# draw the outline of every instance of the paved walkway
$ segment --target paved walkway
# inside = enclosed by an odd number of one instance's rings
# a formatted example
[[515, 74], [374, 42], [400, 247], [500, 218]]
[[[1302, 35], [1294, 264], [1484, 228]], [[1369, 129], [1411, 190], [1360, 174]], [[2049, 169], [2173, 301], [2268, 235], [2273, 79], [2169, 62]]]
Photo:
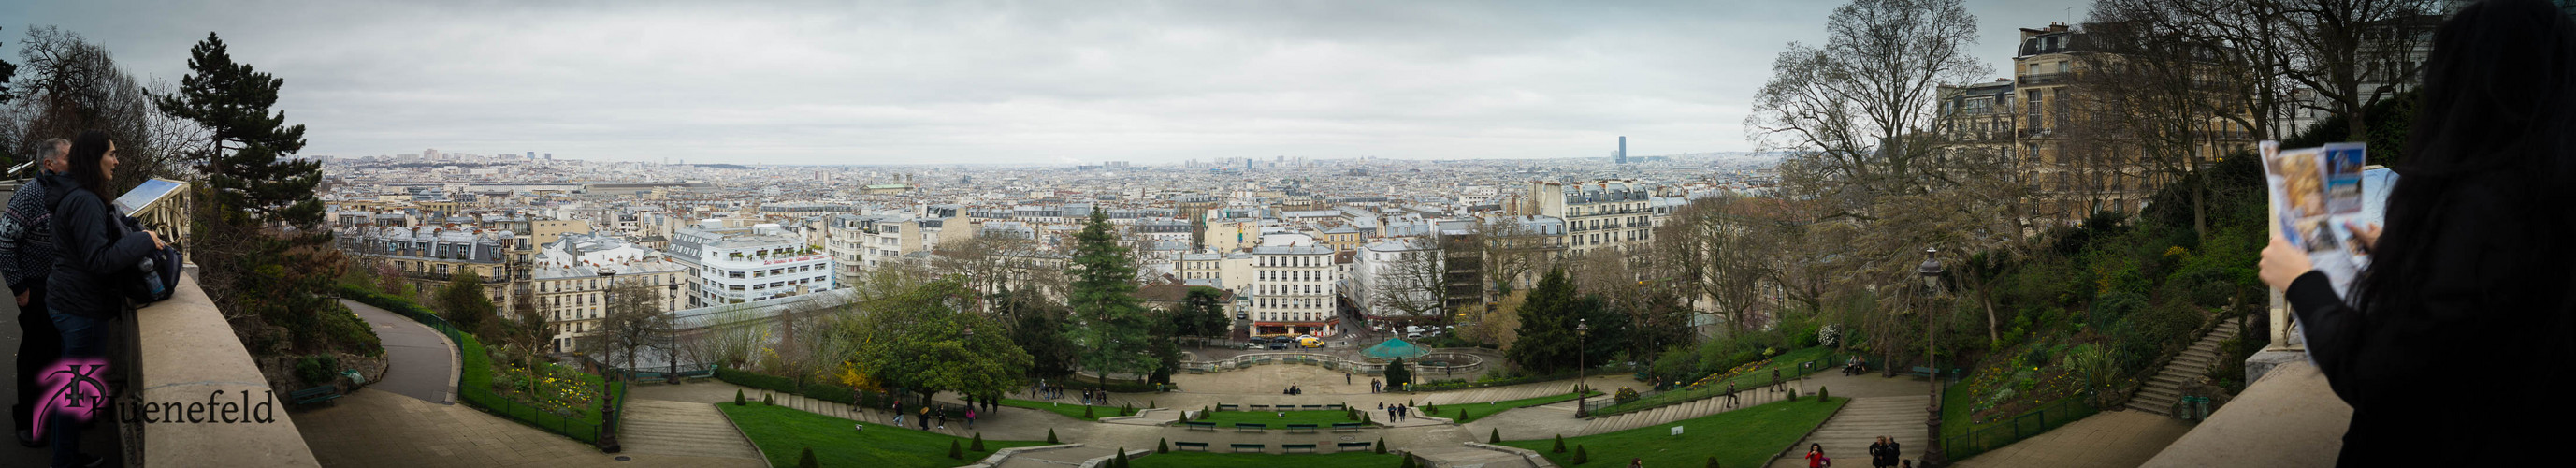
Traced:
[[618, 429], [619, 442], [625, 453], [736, 458], [755, 462], [763, 460], [758, 451], [719, 410], [709, 403], [682, 402], [629, 398], [622, 412]]
[[1845, 406], [1807, 437], [1787, 449], [1786, 457], [1775, 459], [1769, 466], [1776, 468], [1796, 468], [1805, 466], [1803, 455], [1810, 444], [1820, 444], [1826, 454], [1850, 466], [1866, 466], [1869, 459], [1866, 447], [1881, 435], [1891, 437], [1901, 444], [1900, 457], [1907, 460], [1918, 459], [1928, 446], [1928, 430], [1926, 426], [1930, 402], [1930, 381], [1908, 377], [1883, 377], [1876, 373], [1847, 377], [1831, 370], [1808, 377], [1803, 383], [1833, 396], [1853, 398]]
[[454, 404], [457, 358], [455, 344], [449, 343], [445, 335], [399, 314], [362, 303], [343, 299], [342, 303], [370, 325], [381, 340], [387, 356], [388, 368], [381, 381], [372, 383], [364, 388], [403, 395], [438, 404]]
[[1998, 468], [2041, 466], [2077, 468], [2121, 468], [2136, 467], [2145, 463], [2193, 428], [2191, 424], [2169, 417], [2138, 411], [2105, 411], [2021, 441], [1957, 462], [1955, 466], [1963, 468], [1993, 467]]
[[383, 380], [318, 408], [290, 413], [322, 466], [374, 467], [378, 466], [475, 467], [504, 466], [551, 467], [580, 466], [758, 466], [764, 464], [753, 459], [671, 454], [603, 454], [588, 444], [453, 403], [455, 349], [438, 332], [402, 316], [363, 304], [343, 301], [375, 328], [387, 348], [389, 367]]

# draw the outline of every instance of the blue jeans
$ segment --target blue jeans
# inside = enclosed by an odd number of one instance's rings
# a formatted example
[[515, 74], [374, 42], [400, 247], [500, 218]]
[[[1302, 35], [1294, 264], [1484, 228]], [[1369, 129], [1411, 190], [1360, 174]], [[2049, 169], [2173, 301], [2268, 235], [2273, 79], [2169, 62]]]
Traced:
[[[104, 356], [104, 340], [109, 327], [106, 321], [69, 314], [55, 309], [49, 316], [63, 338], [63, 358], [100, 358]], [[77, 421], [66, 413], [45, 414], [49, 419], [47, 425], [52, 453], [51, 464], [58, 467], [75, 465], [80, 462], [79, 444], [80, 432]]]

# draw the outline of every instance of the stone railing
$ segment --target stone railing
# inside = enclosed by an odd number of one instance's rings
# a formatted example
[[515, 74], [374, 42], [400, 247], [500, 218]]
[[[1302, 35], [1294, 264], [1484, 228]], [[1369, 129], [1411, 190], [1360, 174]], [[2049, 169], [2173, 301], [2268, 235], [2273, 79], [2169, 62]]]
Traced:
[[[126, 407], [118, 425], [125, 438], [124, 454], [127, 466], [320, 466], [286, 410], [282, 391], [271, 388], [224, 316], [198, 286], [193, 265], [177, 284], [171, 298], [130, 312], [125, 348], [114, 362], [122, 365], [127, 381], [121, 404], [156, 405], [161, 411], [139, 411], [140, 406]], [[205, 419], [194, 422], [185, 421], [193, 414]], [[138, 420], [142, 416], [154, 417], [152, 423]], [[223, 422], [227, 416], [238, 418], [235, 422]]]

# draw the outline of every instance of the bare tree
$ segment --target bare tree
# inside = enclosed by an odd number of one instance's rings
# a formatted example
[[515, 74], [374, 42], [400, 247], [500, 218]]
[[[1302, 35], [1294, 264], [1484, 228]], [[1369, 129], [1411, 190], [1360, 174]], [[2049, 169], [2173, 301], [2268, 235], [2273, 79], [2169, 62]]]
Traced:
[[1828, 40], [1821, 48], [1793, 42], [1773, 63], [1773, 78], [1756, 94], [1753, 112], [1746, 120], [1748, 131], [1764, 150], [1789, 152], [1804, 160], [1839, 192], [1858, 192], [1862, 197], [1922, 191], [1919, 160], [1931, 156], [1930, 148], [1906, 148], [1904, 136], [1932, 125], [1939, 85], [1976, 81], [1993, 72], [1965, 48], [1975, 40], [1977, 20], [1956, 0], [1856, 0], [1835, 10], [1827, 20]]
[[2347, 140], [2367, 140], [2366, 109], [2415, 81], [2424, 64], [2418, 50], [2429, 48], [2431, 32], [2440, 22], [2440, 0], [2247, 0], [2261, 17], [2277, 18], [2290, 33], [2271, 36], [2283, 60], [2277, 64], [2280, 75], [2317, 94], [2328, 103], [2318, 107], [2347, 119]]
[[[193, 124], [161, 113], [152, 104], [153, 93], [117, 64], [110, 50], [75, 33], [50, 26], [36, 26], [18, 43], [22, 66], [11, 88], [19, 94], [6, 108], [0, 108], [0, 142], [13, 149], [50, 138], [68, 138], [88, 129], [106, 130], [118, 144], [121, 165], [114, 185], [128, 188], [152, 177], [184, 176], [187, 163], [183, 147], [202, 134]], [[167, 91], [169, 84], [156, 81], [152, 86]]]
[[[1379, 266], [1380, 262], [1372, 262], [1371, 282], [1363, 297], [1371, 307], [1387, 309], [1414, 318], [1428, 317], [1445, 318], [1446, 270], [1443, 263], [1446, 254], [1437, 243], [1421, 239], [1396, 239], [1387, 242], [1401, 243], [1402, 249], [1394, 253], [1396, 258]], [[1388, 311], [1371, 311], [1377, 315]], [[1362, 252], [1369, 255], [1374, 252]]]
[[1766, 219], [1743, 215], [1761, 210], [1763, 205], [1777, 200], [1756, 199], [1729, 194], [1696, 199], [1674, 212], [1666, 225], [1659, 229], [1657, 246], [1668, 267], [1675, 288], [1688, 292], [1680, 297], [1686, 308], [1698, 311], [1697, 301], [1707, 300], [1715, 312], [1725, 316], [1729, 330], [1744, 331], [1749, 316], [1770, 306], [1766, 293], [1776, 275], [1770, 255], [1778, 252], [1770, 242], [1779, 235], [1780, 227]]
[[597, 324], [595, 332], [585, 337], [588, 342], [581, 348], [599, 353], [604, 357], [620, 358], [624, 368], [633, 370], [638, 350], [657, 345], [671, 336], [671, 325], [666, 316], [668, 312], [661, 308], [661, 294], [653, 288], [634, 280], [617, 280], [607, 293], [606, 313]]

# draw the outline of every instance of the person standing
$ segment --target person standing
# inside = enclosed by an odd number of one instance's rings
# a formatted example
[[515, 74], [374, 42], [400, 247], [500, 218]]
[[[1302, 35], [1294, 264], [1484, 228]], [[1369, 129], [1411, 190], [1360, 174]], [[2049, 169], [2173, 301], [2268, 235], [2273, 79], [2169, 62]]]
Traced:
[[898, 427], [904, 423], [905, 414], [901, 408], [900, 398], [898, 397], [891, 407], [893, 413], [892, 424]]
[[5, 214], [0, 214], [0, 274], [15, 297], [18, 313], [16, 322], [21, 329], [21, 340], [14, 364], [14, 379], [18, 397], [13, 403], [11, 414], [15, 437], [20, 445], [32, 448], [45, 446], [32, 429], [37, 410], [38, 376], [60, 356], [62, 344], [59, 333], [52, 324], [46, 304], [45, 285], [54, 265], [56, 254], [49, 224], [52, 207], [47, 201], [49, 191], [69, 189], [64, 174], [71, 143], [57, 137], [39, 144], [40, 174], [19, 187], [7, 203]]
[[1738, 404], [1737, 392], [1738, 394], [1738, 388], [1736, 382], [1730, 381], [1727, 385], [1727, 389], [1725, 395], [1727, 400], [1727, 404], [1730, 408]]
[[[110, 204], [111, 181], [119, 161], [114, 144], [105, 131], [88, 130], [76, 137], [67, 161], [71, 188], [46, 194], [55, 211], [49, 221], [53, 244], [59, 251], [53, 271], [47, 282], [49, 315], [63, 341], [63, 359], [104, 360], [104, 343], [111, 322], [127, 303], [119, 293], [131, 287], [118, 281], [135, 281], [130, 275], [145, 255], [168, 245], [155, 231], [129, 231]], [[53, 466], [97, 466], [103, 459], [79, 452], [80, 434], [71, 413], [59, 411], [47, 415]]]
[[1882, 452], [1883, 452], [1884, 462], [1881, 466], [1892, 467], [1896, 465], [1901, 458], [1901, 444], [1890, 437], [1881, 436], [1885, 442]]
[[969, 408], [965, 414], [965, 420], [967, 425], [967, 429], [972, 430], [974, 427], [975, 420], [977, 419], [977, 413], [975, 409]]
[[1867, 448], [1867, 452], [1871, 458], [1871, 466], [1875, 468], [1886, 468], [1886, 462], [1885, 452], [1883, 450], [1887, 442], [1887, 438], [1882, 436], [1875, 439]]
[[1811, 443], [1810, 447], [1810, 451], [1803, 456], [1808, 462], [1809, 468], [1826, 468], [1831, 466], [1831, 460], [1822, 452], [1820, 444]]
[[[2576, 407], [2556, 403], [2566, 383], [2576, 379], [2576, 283], [2576, 246], [2564, 238], [2576, 221], [2562, 215], [2576, 195], [2576, 22], [2551, 2], [2539, 0], [2486, 0], [2459, 9], [2433, 31], [2414, 121], [2385, 204], [2385, 229], [2346, 224], [2369, 261], [2345, 291], [2311, 265], [2308, 253], [2275, 233], [2261, 255], [2259, 279], [2282, 293], [2304, 338], [2309, 359], [2336, 396], [2353, 409], [2336, 460], [2344, 466], [2546, 466], [2567, 464], [2556, 450], [2479, 450], [2474, 461], [2462, 460], [2458, 451], [2431, 447], [2550, 447], [2566, 433], [2526, 425], [2576, 417]], [[2505, 411], [2464, 409], [2447, 399], [2423, 397], [2422, 375], [2509, 375], [2525, 384], [2491, 386], [2480, 393], [2487, 401], [2528, 402]]]

